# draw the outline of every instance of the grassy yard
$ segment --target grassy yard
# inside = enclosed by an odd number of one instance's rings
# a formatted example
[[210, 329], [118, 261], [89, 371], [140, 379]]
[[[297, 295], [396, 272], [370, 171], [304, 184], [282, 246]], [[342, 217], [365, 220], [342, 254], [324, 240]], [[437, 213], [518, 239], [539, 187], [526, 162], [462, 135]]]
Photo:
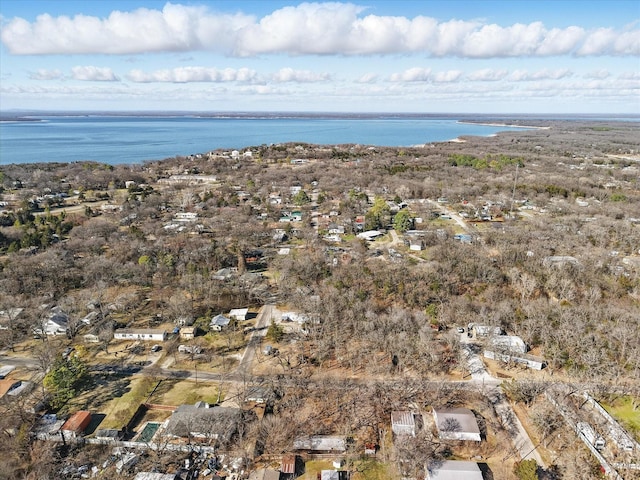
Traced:
[[612, 401], [605, 400], [600, 404], [614, 417], [638, 440], [640, 439], [640, 399], [630, 396], [625, 396], [612, 399]]
[[[372, 459], [357, 460], [351, 468], [349, 468], [352, 473], [351, 480], [392, 480], [398, 478], [397, 472], [389, 465], [381, 463], [372, 458]], [[326, 460], [313, 460], [305, 463], [305, 474], [298, 478], [302, 480], [316, 480], [319, 472], [323, 470], [334, 470], [332, 461]]]
[[[179, 380], [163, 380], [161, 384], [150, 398], [150, 403], [168, 405], [178, 406], [182, 404], [193, 404], [199, 401], [204, 401], [212, 405], [216, 404], [219, 394], [219, 387], [217, 383], [208, 382], [204, 383], [200, 382], [196, 385], [195, 381]], [[224, 400], [225, 396], [225, 392], [223, 389], [219, 399]]]

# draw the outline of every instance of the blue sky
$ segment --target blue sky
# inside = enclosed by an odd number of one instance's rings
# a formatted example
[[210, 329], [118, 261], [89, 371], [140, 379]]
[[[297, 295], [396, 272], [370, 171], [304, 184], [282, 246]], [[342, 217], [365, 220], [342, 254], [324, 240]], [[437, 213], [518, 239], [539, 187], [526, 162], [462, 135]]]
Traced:
[[494, 113], [600, 113], [640, 114], [640, 0], [591, 1], [587, 0], [431, 1], [294, 2], [261, 0], [245, 1], [125, 1], [1, 0], [0, 5], [0, 109], [258, 111]]

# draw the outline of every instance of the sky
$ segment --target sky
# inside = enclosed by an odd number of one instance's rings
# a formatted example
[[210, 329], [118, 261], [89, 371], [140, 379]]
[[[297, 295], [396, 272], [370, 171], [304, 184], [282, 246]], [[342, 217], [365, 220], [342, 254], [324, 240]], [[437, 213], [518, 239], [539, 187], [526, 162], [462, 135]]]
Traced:
[[250, 112], [315, 112], [631, 114], [640, 114], [640, 0], [445, 0], [325, 2], [177, 0], [173, 2], [149, 0], [0, 0], [0, 111], [19, 109], [60, 110], [112, 110]]

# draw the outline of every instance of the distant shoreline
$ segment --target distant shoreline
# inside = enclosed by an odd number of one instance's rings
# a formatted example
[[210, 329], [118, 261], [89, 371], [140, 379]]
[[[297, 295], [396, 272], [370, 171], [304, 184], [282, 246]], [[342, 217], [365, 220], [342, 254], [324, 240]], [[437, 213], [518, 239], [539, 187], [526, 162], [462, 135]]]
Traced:
[[602, 121], [640, 121], [640, 116], [625, 114], [510, 114], [472, 113], [400, 113], [368, 112], [364, 113], [350, 112], [225, 112], [169, 111], [67, 111], [60, 110], [53, 111], [25, 110], [21, 111], [8, 111], [0, 112], [0, 122], [25, 122], [42, 121], [42, 117], [62, 117], [73, 118], [90, 117], [115, 118], [119, 117], [140, 118], [165, 118], [254, 119], [352, 119], [369, 120], [438, 119], [455, 120], [462, 124], [468, 124], [499, 127], [522, 128], [549, 128], [529, 125], [520, 125], [516, 123], [505, 123], [511, 120], [517, 121], [555, 121], [572, 120], [587, 121], [591, 120]]
[[520, 128], [525, 129], [534, 129], [547, 130], [552, 127], [546, 126], [541, 126], [523, 125], [503, 123], [485, 123], [469, 121], [458, 121], [457, 123], [473, 125], [478, 125], [496, 127]]

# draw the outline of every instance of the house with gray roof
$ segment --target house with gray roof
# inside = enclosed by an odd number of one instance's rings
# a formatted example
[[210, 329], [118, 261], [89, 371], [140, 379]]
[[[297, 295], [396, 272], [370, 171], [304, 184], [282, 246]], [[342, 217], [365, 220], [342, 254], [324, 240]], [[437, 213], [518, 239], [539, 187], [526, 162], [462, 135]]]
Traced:
[[483, 480], [483, 475], [477, 463], [468, 461], [458, 461], [446, 460], [444, 461], [436, 461], [427, 466], [426, 471], [426, 480]]
[[221, 331], [226, 327], [228, 326], [230, 322], [230, 318], [226, 317], [225, 316], [220, 314], [213, 317], [211, 321], [209, 326], [212, 331]]
[[177, 438], [208, 440], [216, 440], [222, 443], [227, 443], [236, 431], [243, 411], [238, 408], [211, 406], [205, 402], [199, 402], [193, 405], [184, 404], [178, 407], [167, 421], [166, 435]]
[[464, 408], [438, 409], [433, 407], [433, 414], [440, 439], [470, 441], [481, 441], [481, 436], [478, 424], [474, 414], [471, 410]]

